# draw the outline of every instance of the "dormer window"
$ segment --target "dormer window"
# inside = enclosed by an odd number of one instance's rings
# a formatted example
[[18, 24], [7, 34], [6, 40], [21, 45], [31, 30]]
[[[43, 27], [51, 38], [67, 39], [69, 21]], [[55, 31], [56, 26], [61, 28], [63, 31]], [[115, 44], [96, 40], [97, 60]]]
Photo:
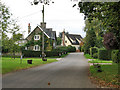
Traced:
[[75, 39], [73, 42], [74, 43], [76, 43]]
[[35, 35], [34, 38], [34, 40], [40, 40], [40, 35]]

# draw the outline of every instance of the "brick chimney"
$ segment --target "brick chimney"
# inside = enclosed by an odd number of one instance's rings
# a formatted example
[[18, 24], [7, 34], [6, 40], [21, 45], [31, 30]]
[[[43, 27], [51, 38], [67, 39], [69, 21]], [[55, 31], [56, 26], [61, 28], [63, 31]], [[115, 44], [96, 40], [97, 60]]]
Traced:
[[65, 28], [62, 33], [62, 46], [65, 46]]
[[42, 23], [44, 22], [41, 22], [41, 28], [45, 29], [46, 27], [46, 22]]
[[28, 35], [31, 31], [31, 27], [29, 22], [28, 25]]

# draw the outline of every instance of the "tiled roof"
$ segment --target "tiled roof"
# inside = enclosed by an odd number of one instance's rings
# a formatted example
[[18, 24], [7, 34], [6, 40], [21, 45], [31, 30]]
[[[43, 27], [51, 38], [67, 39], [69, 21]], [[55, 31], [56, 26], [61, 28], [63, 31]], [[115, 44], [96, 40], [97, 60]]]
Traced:
[[44, 29], [41, 28], [39, 24], [32, 32], [30, 32], [26, 38], [32, 34], [30, 33], [33, 33], [34, 32], [36, 28], [38, 28], [42, 31], [44, 31], [44, 33], [47, 37], [55, 40], [56, 38], [56, 31], [52, 31], [52, 28], [48, 28]]
[[[79, 41], [78, 40], [80, 40], [81, 41], [82, 38], [81, 35], [76, 35], [76, 34], [65, 34], [69, 40], [72, 43], [72, 45], [79, 45]], [[77, 40], [77, 39], [79, 39]]]

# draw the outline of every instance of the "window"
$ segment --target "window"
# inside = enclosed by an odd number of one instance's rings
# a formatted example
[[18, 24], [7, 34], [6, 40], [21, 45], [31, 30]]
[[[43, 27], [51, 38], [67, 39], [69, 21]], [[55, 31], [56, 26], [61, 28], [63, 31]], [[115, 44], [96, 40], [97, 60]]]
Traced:
[[29, 48], [25, 47], [25, 51], [26, 50]]
[[40, 46], [39, 45], [35, 45], [34, 48], [35, 51], [40, 51]]
[[35, 35], [34, 38], [34, 40], [40, 40], [40, 35]]
[[74, 43], [76, 43], [75, 39], [73, 42]]

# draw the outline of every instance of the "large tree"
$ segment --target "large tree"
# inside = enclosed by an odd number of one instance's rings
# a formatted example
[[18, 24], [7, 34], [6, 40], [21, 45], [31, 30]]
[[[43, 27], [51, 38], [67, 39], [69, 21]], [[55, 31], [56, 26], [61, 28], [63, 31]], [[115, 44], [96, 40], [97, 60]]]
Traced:
[[[95, 18], [93, 18], [93, 19], [90, 23], [87, 18], [85, 22], [86, 25], [84, 29], [84, 31], [88, 34], [86, 35], [91, 34], [87, 32], [92, 30], [91, 29], [95, 32], [96, 36], [95, 39], [96, 43], [95, 41], [95, 46], [100, 48], [103, 47], [103, 42], [102, 44], [104, 30], [103, 29], [102, 24], [101, 26], [102, 22], [101, 21]], [[86, 43], [85, 41], [84, 43]], [[92, 42], [92, 41], [91, 40], [91, 42]]]
[[[20, 29], [19, 25], [17, 25], [17, 21], [11, 18], [12, 15], [9, 10], [7, 6], [6, 8], [6, 4], [5, 6], [4, 4], [0, 2], [1, 7], [0, 8], [0, 12], [3, 14], [0, 16], [1, 22], [2, 31], [1, 29], [2, 37], [2, 51], [5, 52], [11, 51], [9, 52], [13, 51], [11, 52], [16, 52], [16, 50], [20, 50], [18, 49], [19, 45], [15, 44], [18, 40], [19, 41], [22, 36], [22, 34], [18, 34], [18, 32]], [[11, 38], [6, 35], [11, 34], [12, 34], [12, 37]]]
[[116, 47], [120, 49], [120, 41], [119, 37], [120, 39], [120, 35], [119, 24], [120, 26], [119, 13], [117, 12], [120, 12], [120, 2], [79, 2], [79, 4], [78, 4], [80, 8], [80, 12], [83, 13], [84, 13], [85, 17], [85, 20], [87, 17], [90, 23], [93, 19], [94, 18], [96, 18], [102, 21], [102, 25], [104, 29], [104, 31], [109, 32], [113, 32], [116, 38], [118, 46], [119, 47]]

